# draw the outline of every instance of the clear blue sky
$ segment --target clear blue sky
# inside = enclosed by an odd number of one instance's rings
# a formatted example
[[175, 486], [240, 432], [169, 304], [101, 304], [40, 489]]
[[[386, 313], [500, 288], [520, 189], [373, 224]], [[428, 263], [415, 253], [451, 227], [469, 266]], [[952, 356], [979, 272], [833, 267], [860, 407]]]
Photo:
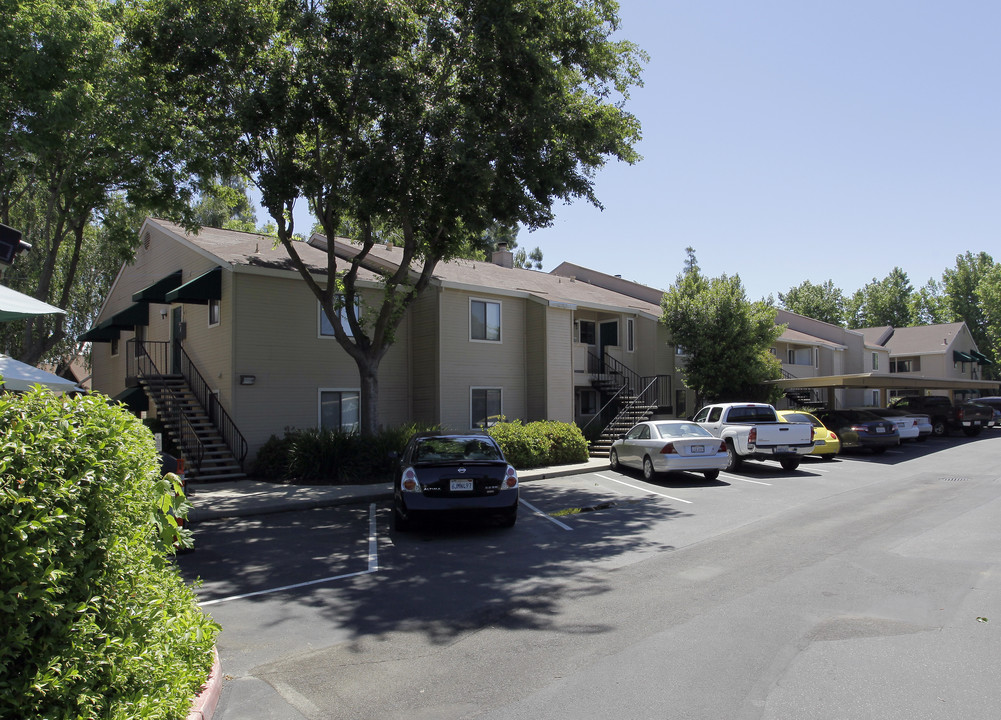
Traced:
[[[818, 284], [830, 279], [847, 294], [901, 266], [916, 289], [954, 265], [959, 253], [985, 251], [996, 257], [1001, 227], [1001, 51], [1001, 3], [976, 0], [841, 0], [835, 3], [806, 0], [621, 0], [622, 36], [635, 42], [650, 55], [642, 87], [633, 91], [629, 106], [643, 124], [642, 161], [633, 166], [611, 163], [597, 177], [596, 190], [604, 212], [581, 201], [558, 209], [553, 227], [519, 234], [519, 247], [543, 249], [545, 271], [566, 260], [662, 289], [672, 284], [691, 245], [706, 275], [739, 274], [751, 300], [785, 291], [806, 279]], [[307, 229], [313, 223], [297, 219], [297, 227]]]

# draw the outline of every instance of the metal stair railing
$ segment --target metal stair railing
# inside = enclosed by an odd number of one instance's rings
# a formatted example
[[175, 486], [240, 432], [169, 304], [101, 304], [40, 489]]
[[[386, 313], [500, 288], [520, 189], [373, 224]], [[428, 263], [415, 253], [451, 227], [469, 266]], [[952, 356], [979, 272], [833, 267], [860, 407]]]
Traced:
[[217, 429], [243, 471], [245, 461], [248, 451], [248, 444], [229, 414], [222, 405], [216, 393], [212, 392], [207, 383], [184, 349], [180, 347], [181, 373], [195, 396], [205, 409], [210, 420]]
[[[192, 461], [193, 468], [196, 472], [200, 467], [205, 455], [205, 447], [197, 431], [191, 423], [183, 408], [183, 402], [178, 393], [163, 380], [164, 376], [146, 345], [153, 347], [158, 360], [166, 361], [167, 343], [148, 342], [131, 339], [127, 342], [127, 374], [143, 380], [148, 388], [156, 383], [160, 393], [160, 399], [163, 404], [163, 416], [170, 419], [176, 428], [178, 443], [186, 459]], [[156, 394], [151, 392], [155, 402]]]
[[602, 407], [581, 429], [583, 433], [590, 425], [601, 418], [607, 417], [606, 411], [621, 404], [619, 410], [610, 421], [604, 424], [599, 437], [618, 422], [634, 413], [640, 408], [658, 407], [670, 404], [671, 377], [665, 375], [649, 376], [641, 376], [629, 367], [612, 357], [606, 351], [602, 358], [589, 352], [588, 369], [593, 383], [599, 383], [603, 377], [616, 376], [622, 378], [622, 385]]

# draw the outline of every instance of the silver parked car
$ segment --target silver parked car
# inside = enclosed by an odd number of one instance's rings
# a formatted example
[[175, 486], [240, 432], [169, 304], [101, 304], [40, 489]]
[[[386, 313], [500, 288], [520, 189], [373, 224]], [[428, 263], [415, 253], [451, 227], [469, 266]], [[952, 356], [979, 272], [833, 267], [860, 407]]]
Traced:
[[933, 434], [933, 426], [929, 415], [918, 414], [894, 408], [868, 407], [864, 409], [890, 420], [893, 421], [900, 435], [901, 440], [909, 439], [923, 441]]
[[728, 463], [726, 444], [695, 422], [678, 420], [643, 421], [629, 430], [626, 435], [613, 443], [609, 457], [610, 468], [614, 470], [621, 466], [630, 467], [642, 470], [644, 478], [650, 480], [658, 473], [689, 471], [700, 472], [709, 480], [715, 480]]

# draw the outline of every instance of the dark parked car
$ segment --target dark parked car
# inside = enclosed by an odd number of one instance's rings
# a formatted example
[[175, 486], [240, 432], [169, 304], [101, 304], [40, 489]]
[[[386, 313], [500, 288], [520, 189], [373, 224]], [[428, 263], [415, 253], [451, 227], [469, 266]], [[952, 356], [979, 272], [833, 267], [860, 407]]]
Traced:
[[517, 472], [505, 459], [502, 450], [493, 438], [484, 433], [424, 432], [414, 436], [399, 457], [394, 480], [394, 528], [399, 531], [407, 531], [415, 520], [436, 517], [497, 517], [505, 527], [512, 527], [516, 522], [519, 500], [519, 486]]
[[969, 437], [976, 437], [984, 427], [989, 427], [993, 421], [993, 411], [987, 406], [969, 402], [961, 402], [954, 405], [947, 396], [904, 396], [892, 399], [890, 406], [901, 410], [928, 415], [931, 419], [933, 426], [933, 434], [937, 437], [945, 436], [952, 430], [960, 430]]
[[853, 409], [835, 410], [823, 409], [815, 412], [816, 417], [830, 430], [834, 431], [840, 439], [842, 449], [869, 448], [875, 453], [883, 453], [888, 447], [899, 445], [900, 437], [893, 422], [868, 411]]

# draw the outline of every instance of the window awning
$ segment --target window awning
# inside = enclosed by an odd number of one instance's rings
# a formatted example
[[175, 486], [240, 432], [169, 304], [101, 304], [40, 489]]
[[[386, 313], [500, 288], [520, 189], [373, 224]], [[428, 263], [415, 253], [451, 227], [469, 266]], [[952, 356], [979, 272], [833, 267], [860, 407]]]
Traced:
[[148, 326], [148, 306], [145, 304], [133, 304], [127, 308], [113, 315], [109, 321], [111, 326], [123, 329], [131, 329], [137, 326]]
[[953, 354], [953, 362], [976, 362], [975, 358], [968, 354], [954, 349]]
[[987, 356], [975, 350], [970, 349], [969, 355], [973, 356], [979, 364], [983, 365], [987, 365], [994, 364]]
[[222, 267], [217, 267], [166, 293], [165, 302], [174, 303], [206, 304], [211, 300], [221, 300], [221, 285]]
[[95, 326], [77, 337], [77, 340], [81, 342], [108, 342], [120, 338], [120, 328], [112, 326], [112, 321], [109, 319]]
[[132, 298], [133, 302], [158, 303], [166, 303], [165, 295], [169, 292], [177, 288], [181, 285], [182, 277], [182, 271], [179, 270], [162, 278], [151, 285], [133, 294]]
[[134, 414], [138, 415], [143, 411], [147, 411], [149, 407], [148, 397], [144, 389], [139, 386], [135, 386], [124, 390], [112, 398], [113, 401], [122, 403]]

